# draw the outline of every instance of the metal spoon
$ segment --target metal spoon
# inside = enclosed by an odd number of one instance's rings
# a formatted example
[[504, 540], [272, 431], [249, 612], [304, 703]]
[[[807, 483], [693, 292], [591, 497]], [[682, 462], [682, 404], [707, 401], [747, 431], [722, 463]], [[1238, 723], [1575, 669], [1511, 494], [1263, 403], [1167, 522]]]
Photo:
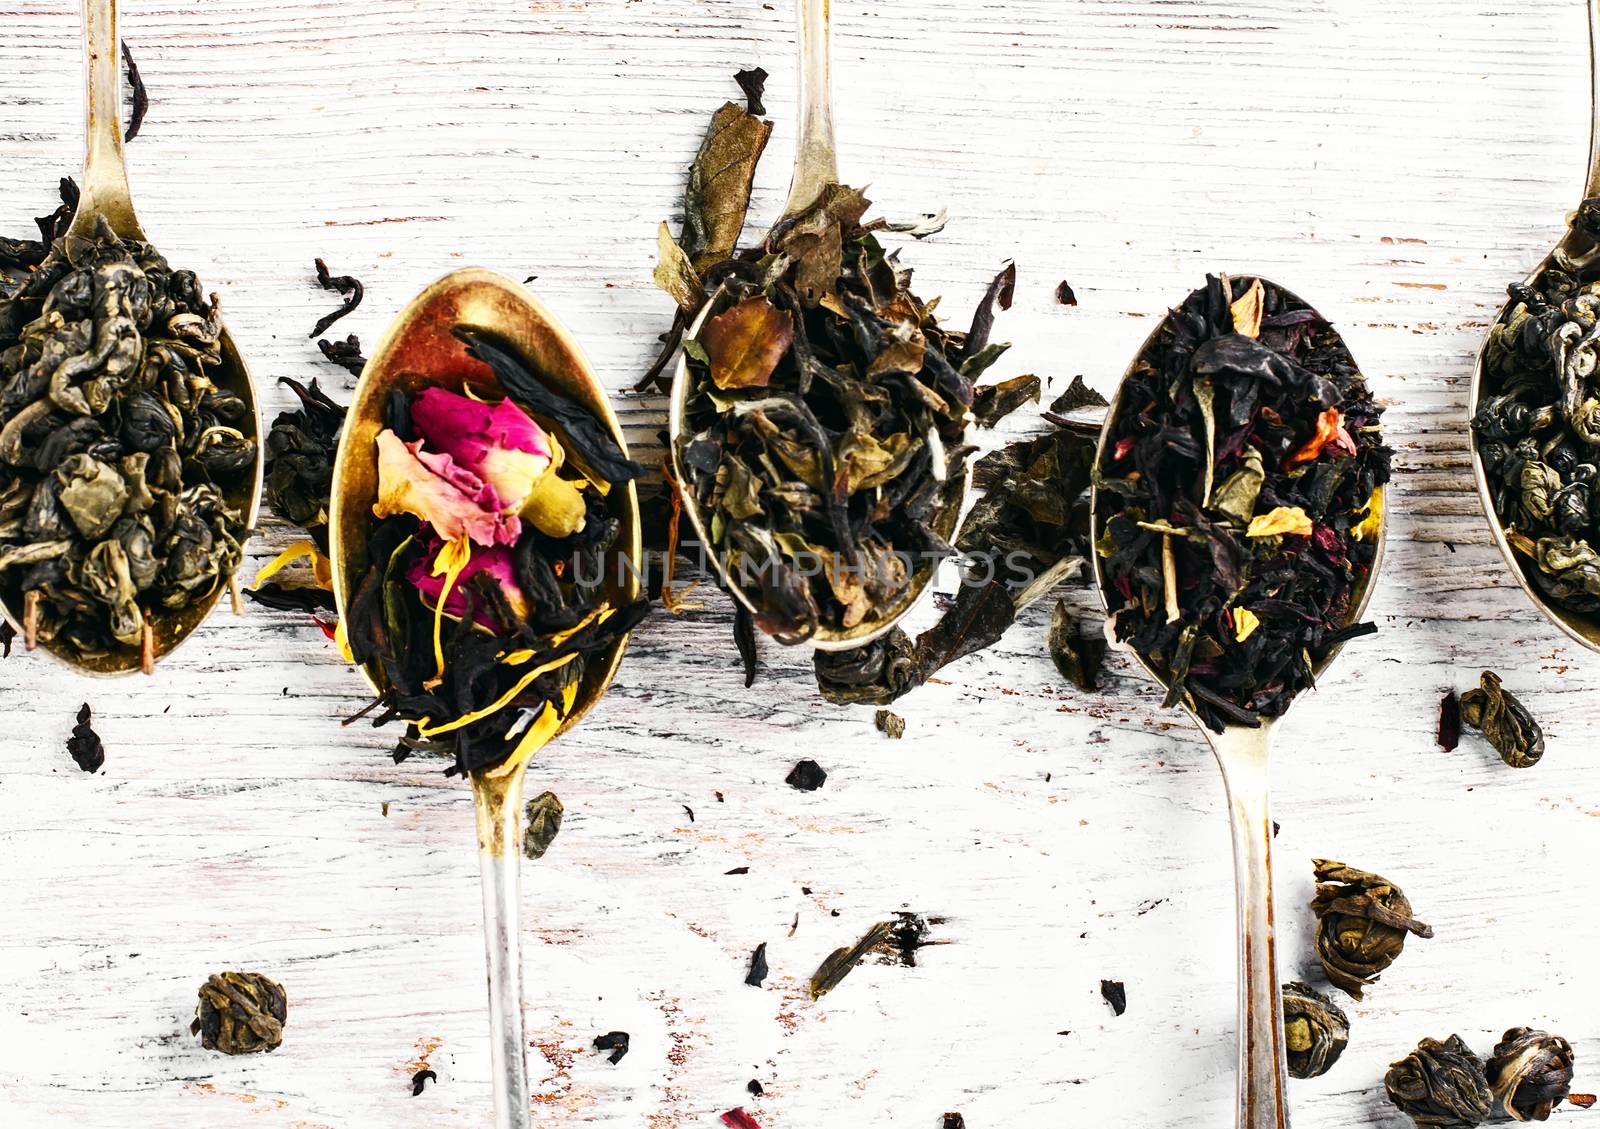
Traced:
[[[1288, 1129], [1285, 1094], [1287, 1070], [1280, 983], [1277, 970], [1272, 881], [1269, 761], [1278, 719], [1263, 717], [1259, 728], [1231, 726], [1216, 734], [1184, 703], [1182, 707], [1194, 721], [1212, 749], [1224, 779], [1232, 834], [1238, 933], [1238, 1032], [1237, 1129]], [[1126, 381], [1165, 323], [1164, 319], [1135, 355], [1107, 411], [1096, 454], [1096, 467], [1103, 465]], [[1371, 571], [1356, 592], [1348, 622], [1357, 622], [1366, 610], [1383, 557], [1387, 522], [1381, 519]], [[1101, 490], [1092, 487], [1090, 503], [1092, 540], [1098, 541], [1103, 529], [1100, 511]], [[1091, 552], [1097, 589], [1109, 615], [1102, 557]], [[1129, 649], [1138, 663], [1157, 683], [1166, 684], [1146, 657]], [[1336, 647], [1313, 666], [1313, 675], [1319, 678], [1341, 649]]]
[[[65, 238], [70, 241], [91, 239], [98, 219], [104, 217], [119, 238], [150, 243], [135, 215], [126, 171], [120, 115], [121, 85], [117, 0], [84, 0], [82, 7], [84, 56], [86, 75], [86, 137], [78, 207]], [[85, 658], [45, 642], [43, 651], [81, 672], [99, 675], [118, 675], [140, 670], [166, 657], [191, 635], [229, 587], [220, 584], [216, 591], [178, 611], [151, 615], [151, 648], [148, 656], [133, 648], [121, 648], [101, 656]], [[223, 493], [229, 506], [244, 515], [247, 528], [253, 530], [259, 509], [263, 475], [259, 402], [247, 368], [225, 326], [220, 335], [221, 366], [207, 374], [218, 387], [236, 395], [249, 407], [248, 438], [255, 443], [256, 455], [253, 470]], [[0, 606], [0, 612], [21, 633], [25, 616], [9, 606]]]
[[[789, 193], [779, 225], [811, 207], [829, 184], [839, 182], [833, 120], [830, 61], [830, 0], [796, 0], [799, 59], [799, 110], [798, 137]], [[905, 589], [872, 617], [853, 628], [838, 630], [820, 624], [805, 642], [819, 650], [838, 651], [860, 648], [892, 630], [924, 596], [935, 574], [936, 566], [925, 562], [917, 568]], [[684, 423], [695, 388], [684, 356], [680, 353], [675, 367], [669, 406], [669, 449], [674, 477], [682, 484], [690, 481], [680, 456], [690, 432]], [[931, 527], [946, 542], [953, 538], [970, 482], [970, 469], [965, 462], [946, 484], [942, 508]], [[722, 587], [749, 612], [757, 612], [756, 605], [732, 577], [722, 556], [712, 550], [709, 554]], [[684, 512], [701, 546], [713, 547], [708, 525], [692, 492], [684, 491]], [[707, 321], [727, 307], [725, 293], [720, 289], [711, 296], [685, 332], [685, 339], [697, 339]]]
[[[551, 380], [557, 391], [589, 408], [606, 425], [626, 454], [625, 443], [607, 396], [578, 345], [556, 318], [519, 284], [488, 270], [466, 269], [449, 274], [424, 290], [385, 331], [359, 379], [337, 452], [330, 512], [330, 546], [337, 611], [342, 618], [370, 564], [366, 551], [377, 493], [376, 437], [383, 429], [383, 404], [392, 390], [413, 393], [431, 384], [471, 385], [487, 395], [504, 395], [487, 366], [469, 357], [451, 330], [460, 324], [492, 331]], [[521, 849], [524, 762], [503, 775], [472, 773], [484, 910], [490, 1010], [492, 1075], [497, 1129], [528, 1129], [531, 1115], [522, 1005], [519, 918], [519, 853]], [[637, 496], [632, 483], [613, 487], [609, 499], [621, 524], [617, 544], [629, 567], [608, 570], [606, 598], [618, 606], [637, 597], [642, 549]], [[586, 668], [575, 702], [557, 735], [571, 729], [601, 698], [616, 672], [626, 645], [626, 636]], [[377, 662], [363, 671], [378, 692], [385, 688]]]
[[[1470, 427], [1484, 393], [1488, 337], [1478, 353], [1469, 390], [1467, 419], [1476, 489], [1492, 537], [1516, 581], [1540, 613], [1575, 642], [1600, 652], [1600, 616], [1569, 610], [1550, 602], [1531, 580], [1528, 562], [1512, 548], [1495, 508], [1476, 428]], [[1591, 126], [1589, 172], [1583, 198], [1600, 195], [1600, 0], [1589, 0], [1591, 75]], [[1571, 229], [1523, 282], [1529, 286], [1550, 266], [1562, 267], [1571, 255], [1583, 254], [1592, 257], [1597, 246], [1585, 236]], [[1495, 319], [1498, 325], [1515, 303], [1509, 299]]]

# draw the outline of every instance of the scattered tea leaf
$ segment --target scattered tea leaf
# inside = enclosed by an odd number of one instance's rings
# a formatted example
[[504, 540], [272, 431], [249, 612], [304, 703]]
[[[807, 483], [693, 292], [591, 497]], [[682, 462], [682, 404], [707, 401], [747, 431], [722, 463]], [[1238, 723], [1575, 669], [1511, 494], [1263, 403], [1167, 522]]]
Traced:
[[685, 221], [681, 245], [696, 270], [701, 272], [732, 255], [745, 222], [756, 166], [772, 130], [772, 123], [758, 118], [729, 101], [716, 112], [690, 171], [685, 200]]
[[17, 634], [16, 630], [9, 621], [0, 621], [0, 658], [7, 658], [11, 656], [12, 646]]
[[972, 409], [975, 421], [979, 426], [990, 428], [1026, 403], [1038, 403], [1041, 393], [1041, 379], [1034, 375], [1021, 375], [998, 383], [979, 386], [975, 391]]
[[869, 952], [882, 945], [891, 938], [895, 926], [894, 922], [879, 922], [871, 927], [855, 945], [834, 950], [820, 965], [809, 981], [809, 993], [814, 1001], [838, 986]]
[[761, 1082], [756, 1079], [751, 1079], [747, 1084], [746, 1088], [748, 1092], [754, 1096], [762, 1096], [764, 1093], [764, 1088]]
[[758, 668], [758, 651], [752, 614], [742, 602], [734, 600], [734, 635], [737, 649], [743, 665], [745, 687], [749, 688], [755, 681]]
[[331, 275], [323, 258], [318, 257], [314, 260], [317, 283], [325, 291], [339, 293], [344, 299], [340, 308], [318, 320], [308, 337], [317, 338], [323, 335], [330, 326], [356, 309], [364, 298], [364, 286], [358, 279], [348, 275]]
[[608, 1061], [613, 1065], [619, 1063], [629, 1050], [630, 1037], [629, 1033], [621, 1031], [612, 1031], [595, 1037], [593, 1044], [596, 1050], [604, 1052], [609, 1051]]
[[1349, 1022], [1347, 1016], [1325, 995], [1301, 982], [1290, 982], [1281, 987], [1288, 1069], [1293, 1077], [1307, 1079], [1322, 1076], [1334, 1065], [1349, 1042]]
[[1110, 1006], [1115, 1016], [1121, 1016], [1126, 1011], [1126, 992], [1124, 983], [1120, 981], [1103, 979], [1100, 983], [1100, 990], [1103, 997]]
[[326, 359], [338, 365], [353, 375], [360, 376], [366, 364], [366, 359], [362, 353], [359, 338], [352, 333], [346, 337], [344, 341], [333, 341], [323, 338], [317, 341], [318, 347]]
[[1058, 670], [1077, 689], [1087, 692], [1096, 690], [1098, 676], [1109, 647], [1103, 634], [1080, 636], [1076, 631], [1069, 608], [1064, 600], [1058, 600], [1053, 611], [1048, 643], [1051, 656]]
[[1597, 1101], [1597, 1096], [1593, 1094], [1583, 1093], [1574, 1093], [1568, 1095], [1568, 1101], [1575, 1106], [1586, 1109], [1593, 1107]]
[[1074, 291], [1068, 280], [1061, 280], [1056, 289], [1055, 296], [1058, 304], [1075, 307], [1079, 304]]
[[1436, 740], [1441, 749], [1447, 752], [1455, 750], [1459, 744], [1462, 723], [1460, 701], [1453, 689], [1441, 697]]
[[822, 786], [827, 778], [827, 773], [813, 759], [802, 759], [794, 767], [784, 781], [795, 789], [803, 791], [814, 791]]
[[966, 1129], [966, 1124], [963, 1115], [958, 1112], [946, 1112], [943, 1116], [942, 1126], [941, 1129]]
[[287, 1010], [287, 998], [283, 985], [260, 973], [231, 971], [212, 974], [200, 989], [197, 1011], [190, 1028], [192, 1034], [200, 1034], [203, 1048], [233, 1055], [272, 1051], [281, 1045]]
[[748, 874], [750, 869], [749, 866], [740, 866], [724, 871], [724, 876], [735, 876]]
[[1540, 1030], [1518, 1027], [1506, 1031], [1486, 1064], [1486, 1075], [1491, 1091], [1515, 1121], [1547, 1121], [1554, 1106], [1568, 1095], [1573, 1077], [1573, 1049], [1566, 1039]]
[[1374, 983], [1402, 952], [1408, 933], [1425, 939], [1434, 936], [1431, 927], [1413, 918], [1411, 904], [1399, 888], [1382, 877], [1332, 860], [1314, 860], [1314, 875], [1318, 884], [1311, 906], [1318, 922], [1316, 952], [1330, 982], [1359, 1001], [1364, 988]]
[[124, 137], [124, 142], [130, 142], [138, 135], [149, 108], [149, 98], [143, 79], [126, 41], [122, 40], [120, 46], [126, 70], [127, 82], [131, 92], [131, 110]]
[[412, 1096], [418, 1096], [422, 1094], [426, 1085], [430, 1081], [437, 1083], [437, 1073], [431, 1069], [421, 1069], [414, 1074], [411, 1082], [412, 1086]]
[[1502, 687], [1499, 676], [1491, 671], [1482, 671], [1479, 687], [1460, 695], [1460, 722], [1480, 730], [1509, 767], [1526, 768], [1538, 763], [1544, 754], [1545, 742], [1541, 728], [1520, 700]]
[[76, 722], [67, 743], [67, 750], [80, 769], [88, 773], [99, 772], [105, 761], [105, 752], [101, 739], [91, 726], [91, 707], [85, 702], [78, 712]]
[[537, 860], [543, 857], [560, 831], [564, 813], [564, 808], [557, 795], [547, 790], [527, 802], [525, 810], [525, 827], [523, 839], [523, 853], [528, 859]]
[[752, 954], [748, 971], [744, 983], [750, 986], [761, 987], [769, 971], [766, 956], [767, 944], [763, 941], [755, 949]]
[[753, 115], [763, 115], [767, 113], [762, 101], [765, 83], [769, 74], [762, 68], [758, 66], [752, 69], [738, 71], [735, 75], [735, 79], [746, 97], [748, 112]]
[[899, 739], [903, 738], [906, 726], [905, 719], [886, 709], [880, 709], [875, 712], [874, 720], [876, 728], [891, 739]]
[[1074, 376], [1072, 382], [1048, 408], [1051, 413], [1060, 415], [1090, 407], [1107, 407], [1108, 403], [1105, 398], [1085, 383], [1081, 374]]
[[1411, 1054], [1391, 1065], [1384, 1079], [1385, 1090], [1392, 1104], [1410, 1117], [1419, 1126], [1436, 1126], [1442, 1129], [1468, 1129], [1482, 1124], [1492, 1109], [1493, 1099], [1482, 1062], [1458, 1036], [1452, 1035], [1442, 1043], [1431, 1038], [1423, 1039]]
[[706, 297], [699, 277], [688, 257], [673, 238], [667, 223], [662, 222], [658, 228], [657, 261], [653, 274], [654, 283], [676, 301], [681, 309], [691, 312], [697, 310]]

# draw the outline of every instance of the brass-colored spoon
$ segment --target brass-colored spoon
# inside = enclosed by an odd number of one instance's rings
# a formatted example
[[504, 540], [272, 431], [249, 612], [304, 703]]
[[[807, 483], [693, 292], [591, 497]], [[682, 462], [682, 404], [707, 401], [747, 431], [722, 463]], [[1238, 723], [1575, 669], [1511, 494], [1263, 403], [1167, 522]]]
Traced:
[[[1473, 472], [1477, 493], [1493, 539], [1518, 584], [1541, 614], [1570, 638], [1590, 650], [1600, 651], [1600, 615], [1588, 614], [1564, 608], [1550, 602], [1532, 581], [1530, 569], [1535, 567], [1514, 550], [1496, 511], [1477, 433], [1471, 425], [1485, 391], [1485, 366], [1488, 349], [1488, 335], [1476, 358], [1468, 396], [1467, 431], [1471, 443]], [[1591, 67], [1591, 126], [1589, 172], [1583, 198], [1600, 195], [1600, 0], [1588, 0]], [[1565, 236], [1523, 281], [1530, 286], [1548, 267], [1564, 268], [1577, 255], [1592, 260], [1600, 248], [1586, 236], [1570, 228]], [[1515, 304], [1509, 299], [1495, 319], [1498, 325]]]
[[[473, 386], [491, 397], [505, 394], [486, 365], [470, 357], [451, 331], [459, 325], [490, 331], [551, 380], [557, 391], [589, 408], [609, 429], [626, 454], [625, 442], [607, 396], [576, 341], [539, 301], [513, 281], [485, 269], [465, 269], [448, 274], [424, 290], [386, 330], [361, 374], [345, 424], [335, 462], [330, 521], [330, 547], [337, 610], [342, 619], [368, 567], [367, 538], [376, 522], [372, 512], [378, 489], [376, 438], [383, 429], [383, 404], [392, 390], [413, 394], [430, 385]], [[522, 1005], [519, 918], [519, 856], [522, 840], [523, 761], [508, 771], [472, 773], [484, 909], [491, 1029], [496, 1129], [526, 1129], [531, 1120]], [[637, 496], [632, 482], [614, 486], [608, 498], [621, 523], [617, 544], [629, 567], [608, 568], [604, 598], [619, 607], [637, 597], [642, 549]], [[575, 700], [557, 735], [571, 729], [602, 697], [619, 666], [627, 642], [624, 636], [587, 666]], [[380, 694], [386, 687], [376, 661], [363, 670]]]
[[[1229, 809], [1233, 848], [1238, 933], [1238, 1028], [1237, 1129], [1286, 1129], [1289, 1124], [1285, 1096], [1287, 1071], [1280, 984], [1277, 969], [1272, 883], [1272, 822], [1270, 813], [1269, 760], [1278, 719], [1262, 717], [1259, 728], [1229, 726], [1221, 733], [1213, 732], [1186, 702], [1182, 705], [1210, 745], [1222, 772]], [[1164, 318], [1137, 352], [1107, 410], [1094, 465], [1104, 465], [1109, 440], [1121, 406], [1122, 388], [1167, 322]], [[1347, 623], [1357, 622], [1366, 611], [1382, 561], [1388, 521], [1381, 519], [1371, 570], [1356, 593]], [[1102, 492], [1097, 485], [1090, 490], [1091, 538], [1097, 543], [1104, 529], [1100, 506]], [[1102, 557], [1091, 552], [1096, 586], [1109, 613]], [[1147, 658], [1126, 648], [1156, 682], [1166, 684]], [[1341, 649], [1336, 647], [1312, 667], [1319, 679]], [[1287, 299], [1295, 296], [1279, 287]]]
[[[830, 0], [796, 0], [800, 88], [798, 137], [789, 193], [779, 225], [812, 206], [828, 185], [839, 181], [833, 119], [830, 60]], [[823, 652], [860, 648], [892, 630], [924, 596], [937, 570], [934, 564], [925, 561], [917, 567], [905, 589], [872, 617], [853, 628], [838, 630], [820, 624], [805, 643]], [[674, 478], [680, 483], [690, 482], [681, 453], [690, 436], [685, 420], [697, 389], [681, 352], [675, 366], [669, 405], [669, 450]], [[683, 509], [700, 544], [706, 547], [720, 583], [748, 612], [757, 612], [754, 602], [734, 580], [723, 557], [713, 550], [708, 524], [692, 491], [684, 490]], [[947, 542], [954, 536], [970, 483], [970, 469], [965, 461], [945, 485], [943, 505], [932, 527]], [[685, 332], [685, 340], [697, 340], [707, 321], [727, 308], [727, 295], [721, 288], [710, 297]]]
[[[135, 214], [127, 177], [120, 116], [121, 86], [117, 0], [83, 0], [82, 11], [86, 90], [86, 135], [79, 203], [65, 239], [91, 239], [98, 219], [103, 217], [119, 238], [150, 243]], [[78, 671], [98, 675], [118, 675], [149, 668], [172, 652], [192, 634], [229, 587], [220, 585], [216, 591], [178, 611], [153, 615], [146, 649], [118, 648], [106, 654], [87, 659], [46, 642], [41, 649]], [[256, 446], [254, 469], [223, 494], [228, 505], [243, 515], [248, 530], [253, 530], [258, 515], [263, 475], [259, 402], [247, 368], [225, 326], [220, 335], [221, 366], [207, 374], [218, 387], [239, 397], [249, 407], [248, 437]], [[29, 638], [26, 610], [0, 604], [0, 610], [15, 629]]]

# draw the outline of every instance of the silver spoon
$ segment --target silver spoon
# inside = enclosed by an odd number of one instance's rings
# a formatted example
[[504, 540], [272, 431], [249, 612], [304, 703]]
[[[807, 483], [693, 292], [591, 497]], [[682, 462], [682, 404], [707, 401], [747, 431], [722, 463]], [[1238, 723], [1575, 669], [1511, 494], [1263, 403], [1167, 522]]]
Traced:
[[[1289, 1124], [1285, 1096], [1287, 1069], [1280, 983], [1277, 968], [1272, 883], [1272, 822], [1270, 812], [1269, 762], [1278, 719], [1263, 717], [1258, 728], [1229, 726], [1220, 733], [1212, 731], [1186, 702], [1180, 706], [1195, 722], [1214, 753], [1225, 783], [1232, 836], [1238, 935], [1238, 1006], [1237, 1129], [1286, 1129]], [[1094, 465], [1102, 466], [1126, 381], [1166, 323], [1164, 318], [1137, 352], [1107, 410]], [[1381, 516], [1376, 552], [1369, 574], [1356, 593], [1348, 622], [1358, 622], [1368, 605], [1384, 554], [1387, 519]], [[1090, 489], [1091, 538], [1097, 542], [1102, 531], [1099, 486]], [[1102, 557], [1091, 552], [1096, 586], [1109, 615]], [[1154, 680], [1165, 686], [1161, 676], [1143, 654], [1125, 648]], [[1336, 647], [1313, 666], [1313, 675], [1319, 679], [1341, 649]], [[1295, 296], [1278, 287], [1287, 299]]]
[[[839, 180], [833, 120], [830, 61], [830, 0], [796, 0], [799, 65], [799, 127], [790, 191], [779, 224], [805, 211], [818, 200], [826, 186]], [[915, 570], [909, 583], [891, 602], [876, 609], [877, 615], [852, 628], [839, 630], [821, 625], [803, 642], [821, 651], [842, 651], [861, 647], [893, 630], [927, 592], [937, 568], [926, 561]], [[696, 388], [684, 355], [680, 353], [675, 367], [669, 406], [669, 446], [673, 475], [679, 483], [691, 482], [681, 458], [684, 442], [690, 434], [685, 421]], [[713, 550], [709, 527], [692, 492], [684, 490], [683, 511], [701, 545], [706, 547], [721, 586], [748, 611], [756, 613], [756, 604], [734, 580], [723, 557]], [[943, 540], [953, 538], [970, 483], [970, 469], [965, 461], [945, 486], [943, 505], [931, 527]], [[725, 292], [717, 290], [685, 331], [686, 340], [697, 339], [707, 321], [725, 308]]]
[[[396, 389], [412, 394], [431, 384], [471, 385], [485, 397], [505, 394], [486, 367], [468, 356], [451, 331], [459, 324], [489, 330], [524, 356], [568, 398], [586, 406], [607, 427], [626, 456], [626, 445], [607, 395], [578, 344], [551, 313], [519, 284], [485, 269], [464, 269], [451, 273], [425, 289], [386, 330], [361, 374], [347, 417], [336, 458], [330, 514], [330, 548], [336, 604], [341, 620], [370, 565], [367, 549], [378, 485], [375, 439], [384, 428], [384, 403]], [[491, 1032], [491, 1068], [497, 1129], [529, 1129], [531, 1114], [522, 993], [519, 884], [525, 759], [509, 769], [472, 772], [483, 902]], [[605, 598], [617, 607], [636, 598], [641, 574], [641, 533], [636, 490], [631, 482], [613, 487], [609, 497], [612, 513], [622, 521], [616, 545], [627, 565], [607, 569]], [[576, 697], [554, 739], [569, 730], [601, 699], [616, 673], [628, 640], [623, 636], [586, 668]], [[378, 693], [386, 688], [380, 663], [375, 660], [362, 671]]]
[[[120, 113], [122, 87], [116, 0], [84, 0], [82, 7], [84, 57], [86, 76], [86, 134], [79, 203], [65, 238], [68, 242], [92, 239], [98, 221], [103, 217], [119, 239], [150, 243], [135, 214], [127, 177]], [[187, 639], [232, 586], [231, 579], [208, 596], [178, 611], [151, 615], [145, 649], [122, 648], [87, 659], [45, 642], [43, 651], [82, 673], [115, 675], [150, 669]], [[259, 402], [247, 368], [224, 324], [220, 336], [221, 366], [207, 373], [216, 386], [238, 396], [250, 410], [246, 437], [255, 443], [256, 454], [253, 471], [223, 493], [228, 505], [243, 516], [247, 530], [253, 530], [258, 516], [263, 477]], [[0, 611], [27, 640], [32, 638], [27, 612], [0, 605]]]
[[[1591, 650], [1600, 651], [1600, 617], [1567, 609], [1550, 602], [1531, 580], [1528, 562], [1513, 548], [1495, 508], [1476, 429], [1471, 426], [1484, 392], [1488, 336], [1475, 361], [1468, 399], [1467, 430], [1471, 442], [1473, 470], [1477, 493], [1493, 539], [1519, 586], [1542, 615], [1574, 641]], [[1589, 0], [1591, 75], [1591, 128], [1589, 170], [1584, 199], [1600, 194], [1600, 0]], [[1593, 259], [1597, 246], [1585, 236], [1571, 229], [1523, 282], [1529, 286], [1550, 266], [1562, 267], [1578, 254]], [[1495, 318], [1498, 325], [1515, 303], [1509, 299]]]

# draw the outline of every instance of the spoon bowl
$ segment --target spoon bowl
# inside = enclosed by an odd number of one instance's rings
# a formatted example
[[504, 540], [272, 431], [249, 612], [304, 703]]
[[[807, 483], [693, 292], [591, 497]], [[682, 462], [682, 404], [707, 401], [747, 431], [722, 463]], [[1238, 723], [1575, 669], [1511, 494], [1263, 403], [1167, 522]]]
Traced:
[[[1211, 729], [1188, 702], [1180, 700], [1180, 706], [1196, 724], [1212, 750], [1222, 774], [1228, 802], [1235, 873], [1238, 944], [1238, 1011], [1237, 1129], [1288, 1129], [1286, 1097], [1287, 1067], [1273, 905], [1269, 761], [1279, 718], [1263, 717], [1258, 728], [1231, 725], [1218, 732]], [[1127, 382], [1168, 322], [1164, 317], [1140, 347], [1109, 402], [1096, 451], [1090, 499], [1091, 540], [1097, 544], [1104, 529], [1099, 468], [1105, 465], [1112, 434], [1118, 421]], [[1354, 589], [1347, 623], [1359, 622], [1368, 606], [1382, 562], [1387, 530], [1387, 505], [1381, 505], [1372, 566]], [[1108, 617], [1107, 634], [1115, 646], [1129, 654], [1154, 681], [1166, 687], [1165, 675], [1143, 654], [1114, 639], [1104, 559], [1098, 552], [1090, 553], [1095, 584]], [[1312, 665], [1313, 675], [1320, 678], [1343, 648], [1335, 646]], [[1260, 277], [1289, 300], [1299, 301], [1292, 293]], [[1247, 283], [1260, 276], [1244, 275]]]
[[[383, 407], [392, 391], [413, 394], [430, 385], [468, 386], [489, 397], [505, 395], [488, 366], [470, 356], [451, 330], [465, 326], [487, 331], [516, 352], [558, 392], [589, 409], [613, 435], [625, 456], [627, 448], [605, 391], [576, 342], [551, 313], [519, 284], [488, 270], [468, 269], [451, 273], [426, 288], [386, 330], [361, 374], [336, 454], [330, 514], [330, 550], [336, 608], [342, 621], [370, 564], [366, 541], [376, 522], [372, 509], [379, 489], [375, 439], [384, 428]], [[530, 1123], [530, 1096], [525, 1052], [518, 920], [523, 781], [528, 759], [472, 774], [484, 907], [490, 1005], [492, 1073], [497, 1129], [525, 1129]], [[606, 569], [604, 599], [619, 607], [637, 598], [642, 550], [638, 504], [634, 483], [614, 484], [607, 500], [621, 523], [615, 551], [626, 558], [622, 567]], [[570, 730], [603, 696], [621, 662], [627, 639], [624, 635], [587, 665], [574, 701], [555, 737]], [[387, 688], [376, 660], [362, 669], [368, 681], [379, 694]]]
[[[814, 205], [828, 186], [839, 181], [833, 118], [830, 57], [830, 0], [796, 0], [799, 65], [799, 125], [789, 193], [777, 228]], [[673, 476], [683, 486], [683, 510], [721, 585], [748, 613], [759, 614], [756, 604], [735, 579], [724, 556], [715, 550], [706, 518], [692, 489], [682, 454], [696, 433], [690, 421], [703, 394], [690, 371], [685, 353], [678, 352], [669, 400], [668, 443]], [[820, 651], [846, 651], [865, 646], [892, 631], [928, 592], [938, 570], [936, 563], [924, 560], [914, 569], [903, 589], [856, 626], [842, 629], [821, 624], [805, 639], [779, 641], [801, 643]], [[970, 460], [963, 460], [958, 472], [951, 474], [941, 491], [941, 507], [930, 528], [947, 543], [953, 538], [971, 486]], [[716, 289], [684, 332], [684, 340], [697, 340], [707, 321], [726, 309], [730, 298], [723, 288]]]
[[[90, 239], [102, 218], [120, 239], [150, 243], [136, 216], [127, 177], [120, 113], [121, 87], [116, 0], [82, 0], [83, 40], [86, 80], [86, 135], [79, 201], [64, 240], [70, 245]], [[53, 642], [42, 641], [37, 649], [83, 674], [112, 676], [150, 670], [190, 637], [232, 585], [231, 581], [176, 611], [151, 615], [149, 654], [137, 647], [119, 647], [98, 656], [82, 657]], [[258, 518], [264, 470], [259, 400], [247, 367], [224, 323], [220, 335], [221, 365], [206, 374], [219, 389], [237, 395], [249, 410], [240, 431], [256, 446], [253, 467], [222, 492], [229, 507], [243, 516], [248, 538]], [[26, 612], [9, 592], [0, 605], [0, 613], [23, 638], [31, 638]]]
[[[1514, 549], [1496, 510], [1478, 434], [1472, 424], [1487, 389], [1486, 363], [1490, 340], [1487, 335], [1476, 357], [1468, 395], [1467, 425], [1476, 492], [1494, 542], [1515, 580], [1537, 610], [1571, 640], [1593, 651], [1600, 651], [1600, 615], [1584, 613], [1559, 606], [1548, 599], [1532, 580], [1531, 564]], [[1591, 99], [1592, 103], [1589, 174], [1584, 194], [1586, 199], [1600, 194], [1600, 0], [1588, 0], [1591, 68]], [[1570, 227], [1564, 237], [1522, 282], [1529, 287], [1550, 267], [1565, 268], [1576, 254], [1592, 258], [1598, 249], [1591, 239]], [[1515, 306], [1515, 299], [1508, 299], [1494, 321], [1497, 326]]]

